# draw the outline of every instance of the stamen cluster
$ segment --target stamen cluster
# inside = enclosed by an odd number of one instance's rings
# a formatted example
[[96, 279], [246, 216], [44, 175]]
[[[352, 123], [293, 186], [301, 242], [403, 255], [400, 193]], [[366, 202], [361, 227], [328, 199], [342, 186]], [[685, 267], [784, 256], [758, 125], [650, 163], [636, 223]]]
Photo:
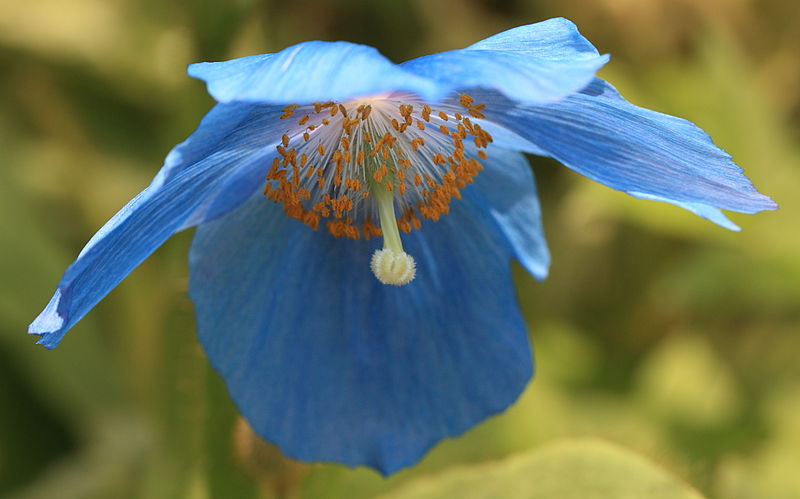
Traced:
[[[299, 220], [316, 231], [323, 220], [330, 234], [356, 239], [382, 236], [382, 228], [374, 222], [378, 220], [374, 198], [379, 191], [392, 193], [400, 216], [395, 219], [399, 230], [406, 233], [421, 227], [420, 217], [435, 221], [448, 212], [452, 198], [460, 198], [459, 190], [468, 185], [483, 167], [478, 159], [487, 159], [485, 149], [493, 139], [473, 118], [483, 118], [483, 105], [476, 105], [470, 96], [461, 93], [458, 105], [442, 104], [437, 111], [410, 95], [391, 94], [339, 103], [331, 102], [286, 106], [280, 118], [287, 121], [287, 130], [277, 148], [278, 154], [267, 173], [266, 196], [282, 206], [288, 216]], [[472, 139], [477, 151], [477, 158], [465, 155], [464, 140]]]

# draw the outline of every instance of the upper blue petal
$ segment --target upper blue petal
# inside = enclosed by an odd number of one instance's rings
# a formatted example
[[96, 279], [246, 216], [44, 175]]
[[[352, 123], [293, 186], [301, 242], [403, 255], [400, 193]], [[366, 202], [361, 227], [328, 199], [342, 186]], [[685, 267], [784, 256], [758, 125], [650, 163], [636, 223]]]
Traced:
[[622, 98], [610, 85], [598, 79], [585, 89], [560, 101], [538, 106], [521, 106], [496, 93], [487, 92], [476, 97], [487, 104], [486, 116], [536, 145], [544, 152], [576, 171], [603, 184], [641, 198], [670, 202], [730, 229], [738, 229], [718, 210], [722, 209], [746, 213], [752, 213], [777, 207], [773, 201], [757, 191], [727, 153], [715, 146], [707, 134], [689, 121], [634, 106]]
[[340, 100], [398, 90], [408, 91], [434, 100], [440, 96], [441, 90], [433, 81], [417, 76], [395, 65], [372, 47], [346, 42], [309, 41], [294, 45], [274, 54], [257, 55], [221, 62], [191, 64], [188, 69], [189, 75], [204, 80], [207, 84], [209, 93], [219, 102], [247, 101], [269, 103], [308, 103], [318, 101]]
[[442, 438], [460, 434], [488, 416], [503, 410], [516, 399], [531, 375], [532, 367], [525, 325], [520, 316], [509, 271], [509, 260], [512, 255], [496, 222], [467, 191], [462, 202], [454, 202], [449, 215], [403, 237], [405, 249], [417, 259], [417, 278], [403, 288], [379, 284], [369, 269], [370, 256], [380, 242], [337, 239], [287, 218], [280, 209], [259, 196], [226, 216], [198, 228], [190, 255], [190, 294], [195, 305], [200, 340], [215, 367], [225, 379], [232, 398], [256, 432], [279, 446], [287, 456], [310, 461], [335, 461], [352, 466], [365, 464], [387, 474], [416, 462], [424, 452]]
[[274, 143], [279, 136], [274, 130], [280, 110], [269, 106], [235, 105], [219, 105], [206, 115], [197, 131], [169, 153], [163, 167], [149, 186], [126, 205], [93, 236], [70, 267], [66, 271], [47, 307], [30, 325], [28, 332], [42, 336], [38, 342], [49, 348], [55, 347], [65, 333], [129, 273], [170, 236], [181, 228], [216, 217], [236, 207], [247, 199], [263, 180], [270, 155], [275, 154]]
[[578, 31], [573, 23], [563, 18], [559, 18], [519, 27], [495, 35], [462, 50], [456, 50], [425, 56], [403, 63], [401, 67], [414, 73], [434, 80], [451, 90], [467, 90], [478, 88], [497, 90], [512, 100], [529, 104], [539, 104], [556, 100], [583, 88], [591, 82], [597, 70], [609, 60], [607, 55], [599, 55], [597, 51]]
[[595, 59], [599, 54], [597, 49], [584, 37], [580, 34], [575, 24], [564, 18], [554, 18], [532, 24], [515, 27], [491, 36], [472, 45], [466, 49], [481, 50], [492, 50], [516, 52], [522, 52], [537, 58], [547, 60], [562, 60]]
[[310, 41], [298, 44], [273, 54], [255, 55], [223, 62], [191, 64], [188, 68], [189, 75], [206, 81], [210, 95], [220, 102], [246, 101], [268, 103], [307, 103], [317, 101], [339, 101], [357, 97], [396, 91], [411, 92], [430, 102], [438, 101], [455, 91], [478, 87], [499, 90], [512, 99], [528, 103], [548, 102], [580, 89], [590, 83], [598, 68], [607, 62], [608, 57], [599, 55], [594, 47], [580, 35], [572, 23], [564, 19], [554, 19], [506, 31], [463, 49], [418, 58], [397, 66], [371, 47], [345, 42]]

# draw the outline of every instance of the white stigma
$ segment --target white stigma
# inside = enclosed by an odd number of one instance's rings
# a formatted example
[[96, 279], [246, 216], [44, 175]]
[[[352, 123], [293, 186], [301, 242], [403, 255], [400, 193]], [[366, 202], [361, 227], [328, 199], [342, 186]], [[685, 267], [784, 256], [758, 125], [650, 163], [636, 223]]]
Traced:
[[383, 284], [401, 286], [407, 284], [414, 279], [416, 271], [416, 265], [413, 257], [404, 252], [398, 253], [388, 248], [374, 251], [371, 261], [371, 270], [379, 281]]

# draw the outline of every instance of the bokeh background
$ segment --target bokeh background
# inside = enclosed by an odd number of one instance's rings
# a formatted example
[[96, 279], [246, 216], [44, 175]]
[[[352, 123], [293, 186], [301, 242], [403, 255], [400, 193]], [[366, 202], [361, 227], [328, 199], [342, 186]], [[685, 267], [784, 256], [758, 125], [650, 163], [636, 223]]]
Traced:
[[[414, 0], [410, 1], [108, 0], [0, 0], [0, 498], [151, 498], [370, 497], [392, 491], [403, 498], [440, 477], [476, 476], [516, 454], [538, 452], [563, 439], [599, 438], [640, 457], [653, 468], [709, 497], [728, 499], [800, 498], [800, 333], [800, 126], [800, 12], [794, 0]], [[167, 151], [191, 132], [212, 103], [202, 83], [184, 76], [187, 63], [274, 51], [306, 39], [346, 40], [374, 45], [395, 61], [464, 46], [503, 29], [556, 16], [569, 17], [612, 61], [601, 73], [636, 104], [691, 119], [709, 132], [743, 167], [759, 189], [781, 203], [780, 211], [731, 218], [745, 230], [734, 234], [672, 206], [636, 200], [594, 183], [547, 159], [530, 158], [540, 184], [545, 225], [554, 258], [550, 279], [540, 284], [516, 269], [519, 296], [536, 350], [538, 375], [515, 406], [460, 437], [440, 444], [418, 466], [385, 480], [371, 470], [295, 463], [254, 437], [237, 416], [218, 376], [210, 369], [194, 337], [192, 307], [186, 295], [189, 231], [172, 238], [76, 327], [55, 352], [38, 347], [24, 331], [49, 298], [62, 272], [94, 231], [152, 178]], [[456, 497], [443, 488], [433, 496]]]

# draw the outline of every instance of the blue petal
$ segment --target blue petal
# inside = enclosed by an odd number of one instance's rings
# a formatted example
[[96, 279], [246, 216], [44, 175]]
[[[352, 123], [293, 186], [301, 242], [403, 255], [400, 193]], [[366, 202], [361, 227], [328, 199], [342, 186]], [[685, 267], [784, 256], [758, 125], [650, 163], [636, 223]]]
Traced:
[[471, 45], [468, 49], [490, 50], [520, 52], [543, 59], [554, 60], [574, 60], [583, 58], [592, 59], [599, 55], [596, 48], [585, 38], [579, 33], [575, 24], [564, 18], [554, 18], [537, 23], [516, 27], [497, 34]]
[[371, 47], [345, 42], [310, 41], [298, 44], [273, 54], [255, 55], [223, 62], [191, 64], [188, 73], [206, 82], [210, 94], [220, 102], [246, 101], [278, 104], [350, 99], [356, 97], [399, 91], [411, 92], [430, 102], [439, 101], [452, 92], [476, 87], [497, 89], [513, 99], [529, 103], [548, 102], [580, 89], [590, 83], [596, 71], [607, 62], [608, 57], [599, 55], [594, 47], [580, 35], [572, 23], [564, 19], [554, 19], [506, 31], [463, 49], [419, 58], [397, 66]]
[[591, 82], [597, 70], [609, 60], [607, 55], [600, 56], [597, 51], [577, 30], [574, 24], [562, 17], [526, 26], [518, 27], [493, 36], [464, 49], [425, 56], [402, 64], [403, 68], [421, 76], [435, 80], [452, 90], [468, 90], [472, 88], [494, 89], [513, 100], [530, 104], [539, 104], [556, 100], [583, 88]]
[[665, 201], [685, 208], [724, 227], [735, 229], [734, 225], [723, 216], [719, 209], [748, 213], [777, 208], [772, 200], [758, 192], [727, 153], [715, 146], [706, 133], [688, 121], [635, 106], [627, 102], [609, 85], [601, 80], [596, 80], [587, 88], [560, 101], [540, 106], [521, 106], [496, 93], [487, 92], [476, 97], [487, 103], [486, 116], [538, 146], [547, 154], [576, 171], [603, 184], [641, 198]]
[[[537, 279], [542, 280], [547, 277], [550, 260], [550, 256], [543, 230], [541, 212], [532, 171], [523, 154], [493, 147], [489, 151], [489, 159], [483, 162], [487, 166], [475, 180], [475, 201], [496, 220], [499, 229], [505, 236], [510, 249], [523, 266]], [[467, 191], [466, 196], [473, 195]]]
[[642, 199], [665, 202], [673, 204], [685, 209], [701, 217], [711, 221], [723, 227], [733, 231], [741, 231], [741, 228], [735, 224], [724, 215], [722, 211], [718, 209], [705, 204], [685, 202], [678, 202], [655, 195], [633, 192], [627, 192], [633, 196]]
[[42, 336], [38, 343], [54, 348], [65, 333], [128, 274], [170, 236], [181, 228], [219, 216], [243, 203], [262, 182], [270, 156], [275, 154], [276, 126], [278, 109], [264, 106], [218, 105], [203, 120], [195, 133], [169, 153], [164, 165], [151, 184], [124, 207], [91, 238], [76, 260], [66, 271], [54, 295], [45, 309], [29, 327], [29, 333]]
[[298, 44], [274, 54], [258, 55], [221, 62], [191, 64], [188, 69], [189, 75], [201, 79], [207, 83], [209, 93], [219, 102], [245, 101], [269, 103], [308, 103], [318, 101], [340, 100], [398, 90], [408, 91], [433, 100], [440, 98], [445, 90], [435, 82], [415, 75], [395, 65], [372, 47], [345, 42], [332, 42], [312, 41]]
[[[547, 156], [547, 153], [537, 146], [509, 129], [496, 123], [482, 119], [472, 119], [473, 122], [477, 123], [492, 136], [492, 146], [541, 156]], [[450, 104], [456, 105], [455, 101], [450, 100]]]
[[450, 215], [404, 237], [404, 246], [417, 260], [417, 278], [405, 287], [382, 286], [369, 271], [369, 259], [380, 242], [337, 239], [287, 219], [280, 209], [258, 196], [241, 208], [198, 229], [190, 255], [190, 294], [195, 305], [200, 340], [213, 364], [227, 382], [229, 391], [244, 417], [260, 435], [279, 446], [290, 457], [310, 461], [333, 461], [352, 466], [367, 465], [387, 474], [414, 463], [441, 438], [458, 435], [492, 414], [502, 411], [515, 400], [533, 373], [525, 326], [517, 306], [509, 270], [510, 254], [494, 221], [469, 200], [454, 203]]

